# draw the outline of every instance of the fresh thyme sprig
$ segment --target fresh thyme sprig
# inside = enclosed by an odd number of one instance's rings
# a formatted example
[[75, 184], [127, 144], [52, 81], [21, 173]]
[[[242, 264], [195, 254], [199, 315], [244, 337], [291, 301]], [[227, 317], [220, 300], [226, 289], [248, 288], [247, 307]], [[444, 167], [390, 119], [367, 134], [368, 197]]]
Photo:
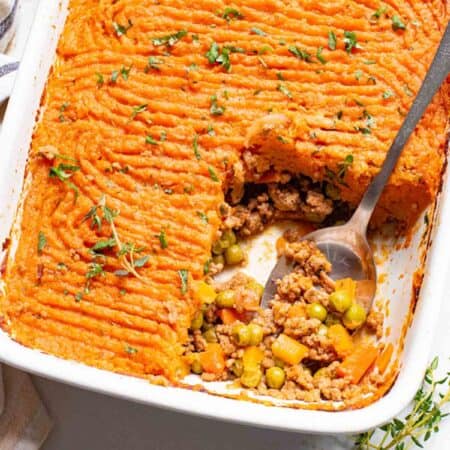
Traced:
[[[143, 280], [143, 278], [136, 270], [136, 268], [141, 268], [150, 260], [148, 255], [141, 256], [137, 258], [136, 255], [142, 252], [145, 248], [141, 247], [137, 247], [134, 243], [123, 243], [120, 238], [117, 231], [114, 220], [119, 215], [119, 211], [114, 210], [107, 206], [105, 196], [102, 196], [98, 204], [92, 207], [85, 216], [83, 220], [91, 220], [92, 228], [97, 227], [98, 230], [101, 230], [103, 220], [110, 226], [111, 232], [111, 238], [106, 241], [101, 241], [96, 244], [91, 249], [94, 253], [108, 248], [115, 247], [118, 249], [116, 253], [123, 270], [118, 270], [114, 273], [118, 276], [125, 276], [132, 274], [137, 278]], [[100, 211], [102, 216], [98, 215]]]
[[[446, 376], [438, 380], [435, 379], [435, 372], [438, 366], [438, 358], [436, 357], [427, 369], [424, 378], [422, 385], [415, 395], [412, 406], [411, 412], [405, 416], [403, 420], [396, 418], [389, 423], [378, 428], [359, 435], [356, 439], [355, 444], [355, 450], [406, 450], [415, 447], [424, 448], [424, 443], [430, 438], [432, 434], [438, 432], [441, 420], [450, 414], [449, 412], [444, 412], [443, 407], [448, 405], [450, 401], [450, 372], [447, 372]], [[440, 385], [445, 385], [446, 389], [442, 392], [439, 389]]]

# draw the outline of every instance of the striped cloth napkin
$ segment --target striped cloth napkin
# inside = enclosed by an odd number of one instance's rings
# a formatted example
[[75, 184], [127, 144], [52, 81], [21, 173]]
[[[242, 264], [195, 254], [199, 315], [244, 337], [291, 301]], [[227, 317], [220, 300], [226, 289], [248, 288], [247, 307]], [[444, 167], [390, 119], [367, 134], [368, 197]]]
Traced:
[[[29, 375], [5, 365], [0, 367], [0, 450], [34, 450], [39, 449], [51, 430], [52, 422], [31, 381]], [[18, 0], [0, 0], [0, 102], [9, 97], [19, 63], [6, 54], [9, 45], [14, 35], [18, 7]]]
[[0, 102], [4, 101], [9, 95], [12, 88], [15, 76], [15, 71], [18, 69], [19, 63], [5, 53], [7, 52], [8, 46], [13, 38], [16, 25], [16, 14], [18, 7], [18, 0], [0, 0]]

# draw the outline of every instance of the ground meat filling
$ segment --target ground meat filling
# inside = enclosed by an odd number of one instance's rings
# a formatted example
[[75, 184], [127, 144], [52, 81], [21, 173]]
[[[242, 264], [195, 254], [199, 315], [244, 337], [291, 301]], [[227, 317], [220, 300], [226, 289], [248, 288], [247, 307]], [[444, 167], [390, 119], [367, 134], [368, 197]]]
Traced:
[[305, 220], [316, 223], [326, 223], [328, 219], [334, 220], [337, 213], [347, 215], [348, 207], [342, 208], [342, 203], [337, 198], [333, 199], [326, 195], [330, 190], [325, 183], [314, 183], [307, 177], [286, 175], [282, 178], [282, 182], [265, 184], [255, 184], [249, 183], [239, 187], [234, 186], [233, 191], [229, 193], [227, 197], [231, 206], [227, 210], [224, 220], [225, 227], [235, 230], [240, 236], [245, 237], [260, 233], [268, 225], [277, 220]]
[[349, 279], [333, 281], [328, 276], [332, 265], [312, 242], [295, 240], [287, 243], [283, 254], [295, 263], [294, 270], [277, 281], [277, 292], [267, 309], [260, 309], [259, 304], [263, 289], [254, 279], [242, 273], [238, 273], [226, 283], [212, 283], [206, 286], [211, 290], [201, 312], [201, 320], [193, 322], [187, 354], [193, 372], [199, 374], [205, 381], [220, 380], [236, 380], [243, 387], [251, 389], [260, 394], [267, 394], [277, 398], [310, 401], [331, 400], [335, 401], [352, 399], [375, 388], [381, 377], [371, 369], [379, 350], [374, 342], [375, 335], [379, 337], [382, 331], [382, 314], [373, 311], [367, 316], [355, 297], [356, 283]]

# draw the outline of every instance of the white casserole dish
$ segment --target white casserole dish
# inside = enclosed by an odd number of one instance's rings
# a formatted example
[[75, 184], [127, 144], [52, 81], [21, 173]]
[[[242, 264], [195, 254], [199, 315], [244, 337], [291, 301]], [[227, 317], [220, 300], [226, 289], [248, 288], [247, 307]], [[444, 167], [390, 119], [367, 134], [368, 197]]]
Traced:
[[[0, 360], [30, 372], [84, 388], [140, 402], [219, 419], [299, 432], [320, 433], [354, 433], [366, 430], [389, 420], [403, 409], [414, 395], [422, 379], [429, 356], [433, 333], [439, 312], [449, 265], [445, 250], [449, 245], [445, 230], [450, 228], [450, 189], [445, 181], [438, 203], [432, 233], [432, 245], [428, 250], [426, 272], [413, 321], [406, 337], [404, 350], [399, 354], [401, 369], [397, 380], [392, 388], [383, 398], [362, 409], [332, 412], [292, 409], [224, 398], [184, 389], [151, 385], [147, 381], [100, 370], [77, 363], [60, 359], [25, 347], [15, 342], [5, 333], [0, 330]], [[0, 138], [0, 244], [9, 237], [20, 204], [20, 200], [29, 145], [47, 75], [53, 62], [56, 45], [66, 14], [66, 1], [61, 4], [54, 0], [42, 0], [38, 10], [9, 104]], [[412, 291], [414, 273], [422, 264], [426, 244], [423, 240], [425, 225], [422, 219], [408, 245], [399, 250], [394, 250], [394, 240], [378, 239], [375, 244], [390, 246], [389, 256], [380, 262], [379, 273], [387, 280], [380, 285], [379, 300], [391, 298], [386, 326], [391, 331], [385, 341], [398, 343], [407, 324], [411, 302], [415, 301]], [[266, 251], [265, 239], [274, 240], [272, 236], [258, 238], [251, 251], [249, 271], [262, 281], [270, 270], [275, 252]], [[219, 392], [226, 392], [221, 385], [210, 389]], [[15, 253], [13, 240], [10, 254]]]

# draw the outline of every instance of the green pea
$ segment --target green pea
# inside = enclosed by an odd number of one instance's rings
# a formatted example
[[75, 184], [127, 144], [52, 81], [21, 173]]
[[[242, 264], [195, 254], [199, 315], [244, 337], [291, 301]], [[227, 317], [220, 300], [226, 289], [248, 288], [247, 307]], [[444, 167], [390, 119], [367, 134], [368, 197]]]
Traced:
[[342, 320], [344, 325], [349, 329], [353, 330], [361, 326], [366, 320], [367, 314], [363, 306], [357, 303], [353, 303], [350, 307], [345, 313]]
[[263, 338], [263, 330], [261, 326], [260, 326], [256, 324], [252, 323], [247, 326], [247, 327], [250, 334], [250, 338], [249, 345], [258, 345], [262, 342]]
[[242, 375], [243, 371], [243, 365], [242, 360], [238, 359], [239, 360], [235, 360], [231, 368], [231, 369], [233, 373], [236, 377], [240, 377]]
[[212, 328], [207, 329], [203, 334], [204, 339], [209, 343], [215, 343], [218, 341], [216, 333], [214, 327], [210, 327]]
[[274, 366], [268, 369], [265, 374], [266, 376], [266, 382], [269, 387], [275, 389], [281, 389], [285, 381], [286, 376], [285, 372], [282, 368]]
[[225, 259], [223, 255], [221, 254], [219, 255], [214, 255], [212, 259], [214, 264], [220, 265], [225, 265]]
[[251, 280], [247, 283], [246, 287], [251, 290], [255, 292], [258, 296], [260, 298], [262, 297], [264, 290], [264, 286], [259, 283], [255, 280]]
[[242, 374], [240, 378], [240, 381], [243, 386], [250, 388], [255, 388], [260, 383], [262, 376], [261, 370], [260, 369], [256, 367], [252, 367], [251, 369], [245, 369]]
[[232, 245], [236, 244], [237, 241], [235, 233], [231, 230], [225, 230], [222, 234], [221, 239], [220, 237], [221, 244], [223, 248], [227, 248], [231, 246]]
[[219, 240], [217, 240], [212, 246], [212, 253], [216, 255], [220, 255], [224, 253], [225, 247], [222, 246], [222, 242]]
[[227, 264], [230, 265], [234, 265], [238, 264], [244, 260], [244, 253], [242, 249], [238, 244], [234, 244], [229, 247], [225, 250], [225, 259]]
[[251, 334], [249, 329], [248, 326], [242, 324], [238, 324], [233, 327], [232, 333], [234, 338], [236, 342], [239, 346], [246, 346], [250, 344]]
[[202, 311], [196, 311], [191, 322], [191, 329], [194, 330], [198, 330], [202, 327], [204, 320], [203, 314]]
[[306, 310], [309, 317], [312, 318], [319, 319], [317, 320], [323, 321], [326, 319], [327, 315], [327, 310], [321, 304], [317, 303], [308, 304]]
[[203, 371], [200, 361], [196, 360], [194, 360], [191, 365], [191, 371], [196, 374], [201, 374]]
[[222, 308], [230, 308], [234, 306], [236, 298], [236, 294], [234, 291], [230, 290], [225, 290], [217, 294], [215, 301], [218, 306]]
[[352, 304], [352, 299], [348, 292], [342, 290], [338, 290], [329, 295], [329, 300], [331, 304], [335, 310], [341, 313], [343, 313], [348, 309], [349, 309]]

